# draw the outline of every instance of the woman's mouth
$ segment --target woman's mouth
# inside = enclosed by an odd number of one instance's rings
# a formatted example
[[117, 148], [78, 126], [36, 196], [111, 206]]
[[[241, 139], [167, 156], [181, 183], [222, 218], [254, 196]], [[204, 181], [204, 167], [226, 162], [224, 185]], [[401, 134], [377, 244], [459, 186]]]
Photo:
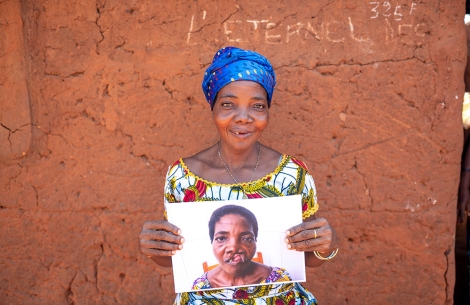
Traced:
[[225, 261], [226, 264], [230, 264], [235, 265], [240, 263], [244, 263], [245, 262], [245, 258], [244, 255], [240, 254], [235, 254], [230, 258], [226, 260]]
[[251, 134], [251, 132], [245, 131], [231, 131], [233, 134], [239, 137], [242, 137], [247, 136]]

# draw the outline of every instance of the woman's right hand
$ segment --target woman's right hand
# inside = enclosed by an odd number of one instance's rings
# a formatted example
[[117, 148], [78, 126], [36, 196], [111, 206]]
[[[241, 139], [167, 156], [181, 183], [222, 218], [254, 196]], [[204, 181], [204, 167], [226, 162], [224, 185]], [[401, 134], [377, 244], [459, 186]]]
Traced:
[[177, 252], [175, 251], [183, 248], [184, 239], [181, 235], [181, 230], [177, 227], [167, 221], [159, 220], [161, 221], [146, 221], [143, 226], [140, 236], [140, 242], [141, 252], [151, 258], [154, 257], [168, 257], [173, 255]]

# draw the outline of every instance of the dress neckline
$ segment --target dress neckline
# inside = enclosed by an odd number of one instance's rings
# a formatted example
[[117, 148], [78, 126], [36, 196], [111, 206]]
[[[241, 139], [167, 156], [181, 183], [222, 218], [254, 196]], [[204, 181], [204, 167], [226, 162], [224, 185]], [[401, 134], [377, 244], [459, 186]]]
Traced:
[[[271, 269], [270, 274], [259, 283], [255, 285], [262, 285], [271, 284], [277, 281], [276, 275], [279, 275], [277, 271], [281, 271], [286, 274], [286, 270], [282, 268], [269, 266]], [[219, 287], [213, 288], [211, 285], [208, 279], [208, 275], [209, 271], [207, 271], [199, 278], [195, 281], [195, 283], [199, 281], [203, 283], [203, 287], [198, 287], [198, 289], [211, 289], [211, 288], [215, 289], [226, 290], [231, 288], [237, 290], [241, 287]]]
[[192, 172], [187, 166], [184, 162], [182, 157], [179, 160], [180, 164], [184, 170], [186, 174], [192, 176], [197, 180], [204, 182], [206, 184], [222, 186], [228, 187], [235, 186], [243, 186], [252, 185], [265, 180], [270, 176], [274, 175], [281, 171], [289, 157], [287, 154], [281, 154], [277, 167], [271, 172], [260, 178], [250, 182], [246, 182], [227, 184], [216, 182], [210, 181], [200, 177]]

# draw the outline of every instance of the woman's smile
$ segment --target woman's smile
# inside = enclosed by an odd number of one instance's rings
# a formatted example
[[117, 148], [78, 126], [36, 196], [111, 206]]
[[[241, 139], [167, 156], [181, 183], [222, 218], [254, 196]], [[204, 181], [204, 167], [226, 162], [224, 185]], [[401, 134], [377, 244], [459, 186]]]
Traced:
[[251, 136], [253, 133], [249, 131], [245, 131], [243, 130], [237, 131], [231, 130], [231, 131], [234, 135], [239, 137], [242, 138], [249, 136]]

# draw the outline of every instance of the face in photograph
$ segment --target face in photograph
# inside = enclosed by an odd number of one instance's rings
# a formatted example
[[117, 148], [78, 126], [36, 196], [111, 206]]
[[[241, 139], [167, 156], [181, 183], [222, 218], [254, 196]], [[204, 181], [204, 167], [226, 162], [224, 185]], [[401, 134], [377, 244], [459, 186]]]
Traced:
[[256, 252], [256, 238], [253, 226], [243, 216], [234, 214], [229, 214], [220, 218], [218, 222], [215, 223], [214, 234], [214, 238], [212, 244], [213, 252], [219, 263], [219, 265], [227, 274], [237, 274], [242, 273], [250, 264]]

